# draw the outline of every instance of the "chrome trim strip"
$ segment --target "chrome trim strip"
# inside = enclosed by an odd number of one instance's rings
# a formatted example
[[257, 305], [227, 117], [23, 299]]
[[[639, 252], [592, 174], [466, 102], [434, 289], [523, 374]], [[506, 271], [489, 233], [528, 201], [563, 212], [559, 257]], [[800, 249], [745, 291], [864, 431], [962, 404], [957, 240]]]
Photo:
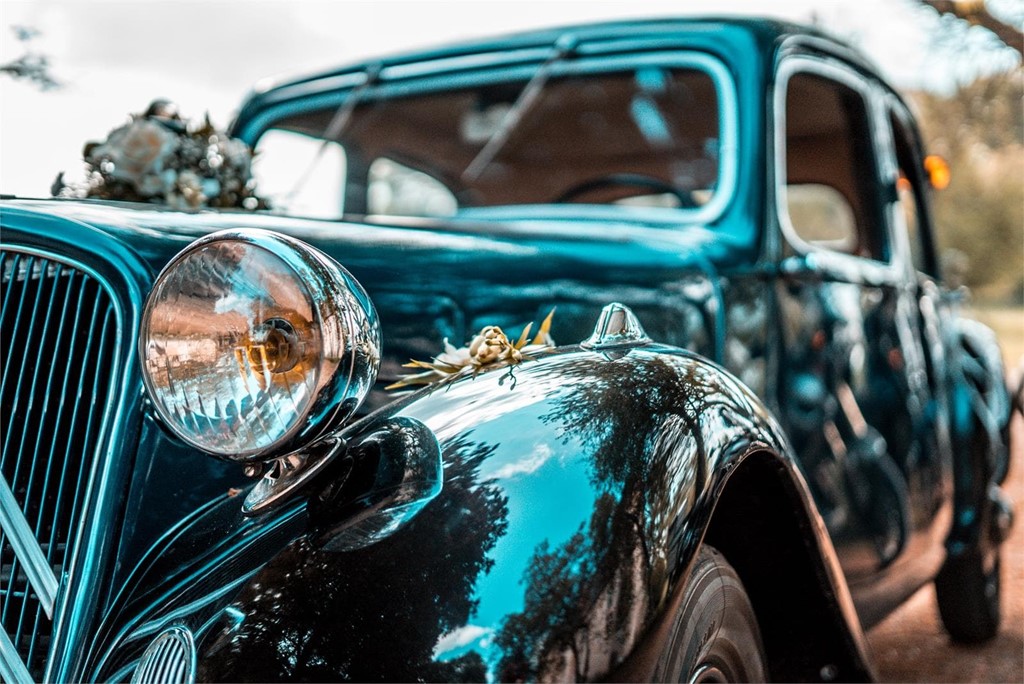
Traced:
[[16, 648], [4, 630], [0, 628], [0, 680], [9, 684], [34, 684], [33, 679], [17, 652]]
[[[641, 214], [621, 213], [623, 220], [630, 221], [630, 216], [641, 216], [642, 221], [676, 227], [681, 223], [711, 223], [717, 220], [734, 199], [739, 177], [740, 148], [739, 107], [737, 84], [725, 62], [710, 53], [694, 49], [652, 49], [639, 55], [587, 53], [586, 48], [593, 43], [584, 37], [577, 44], [580, 55], [571, 61], [552, 63], [550, 77], [619, 71], [638, 66], [657, 66], [701, 70], [712, 79], [717, 97], [719, 136], [719, 163], [717, 183], [709, 202], [703, 206], [684, 209], [650, 208]], [[421, 65], [430, 71], [423, 75], [395, 77], [394, 67], [383, 68], [378, 84], [372, 87], [366, 97], [368, 102], [395, 97], [454, 90], [493, 83], [506, 83], [519, 79], [528, 81], [538, 68], [538, 63], [521, 63], [468, 70], [432, 71], [432, 63]], [[238, 135], [250, 145], [258, 145], [259, 139], [277, 120], [301, 113], [341, 106], [354, 90], [363, 83], [361, 73], [350, 73], [341, 77], [337, 89], [270, 104], [245, 123]], [[557, 46], [552, 45], [537, 51], [540, 63]], [[350, 83], [349, 89], [341, 91], [342, 83]], [[400, 69], [406, 69], [411, 65], [401, 65]]]
[[[9, 538], [17, 559], [22, 562], [30, 585], [36, 593], [48, 618], [53, 619], [54, 604], [58, 588], [58, 582], [41, 547], [33, 534], [31, 526], [25, 517], [5, 478], [0, 475], [0, 527]], [[6, 631], [3, 636], [7, 638]]]
[[[207, 576], [211, 568], [227, 567], [231, 562], [242, 558], [259, 543], [285, 526], [292, 524], [296, 519], [306, 514], [306, 506], [304, 500], [284, 509], [271, 523], [233, 532], [238, 540], [228, 548], [205, 560], [172, 585], [164, 587], [164, 591], [149, 601], [150, 609], [141, 611], [122, 625], [115, 637], [107, 641], [108, 647], [92, 671], [97, 674], [103, 671], [113, 654], [125, 643], [134, 637], [136, 633], [145, 633], [145, 623], [156, 620], [162, 625], [172, 618], [167, 615], [154, 617], [160, 606], [166, 606], [185, 589]], [[156, 548], [161, 552], [177, 540], [184, 530], [192, 526], [195, 520], [190, 520], [188, 526], [170, 530], [153, 546], [144, 558], [148, 559]], [[258, 572], [258, 568], [244, 574], [243, 581], [248, 579]]]
[[887, 261], [881, 261], [844, 253], [808, 243], [799, 236], [789, 216], [786, 186], [786, 98], [789, 81], [795, 74], [806, 73], [830, 79], [855, 91], [864, 99], [872, 135], [875, 163], [875, 172], [879, 183], [883, 176], [884, 152], [878, 145], [878, 87], [851, 67], [834, 58], [798, 54], [783, 56], [776, 68], [773, 98], [774, 119], [772, 128], [774, 156], [774, 189], [777, 219], [786, 242], [799, 254], [815, 256], [817, 262], [824, 266], [833, 265], [854, 269], [884, 282], [899, 279], [900, 273], [888, 227], [884, 226], [884, 237], [890, 249]]
[[[124, 638], [126, 642], [136, 640], [153, 634], [159, 631], [166, 629], [169, 624], [187, 621], [189, 616], [210, 604], [214, 603], [230, 593], [239, 591], [242, 585], [258, 572], [258, 569], [246, 573], [208, 594], [178, 608], [162, 616], [158, 620], [141, 625]], [[218, 617], [219, 611], [213, 616]]]

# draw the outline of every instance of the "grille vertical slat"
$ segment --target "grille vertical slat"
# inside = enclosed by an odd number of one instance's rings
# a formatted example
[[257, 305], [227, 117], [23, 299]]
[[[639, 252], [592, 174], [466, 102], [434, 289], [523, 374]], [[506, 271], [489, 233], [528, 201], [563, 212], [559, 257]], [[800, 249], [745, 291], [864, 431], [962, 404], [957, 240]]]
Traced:
[[[58, 389], [53, 386], [56, 369], [61, 365], [56, 361], [68, 355], [61, 356], [61, 344], [67, 339], [64, 335], [68, 317], [68, 304], [76, 290], [81, 291], [81, 287], [76, 287], [77, 273], [72, 272], [69, 277], [61, 310], [60, 326], [57, 332], [58, 341], [54, 349], [55, 362], [51, 366], [47, 384], [47, 395], [58, 397], [56, 410], [52, 415], [52, 420], [39, 431], [34, 455], [37, 459], [43, 433], [50, 436], [50, 447], [42, 461], [46, 463], [44, 481], [42, 486], [43, 492], [50, 491], [53, 472], [67, 464], [56, 461], [53, 456], [66, 403], [63, 399], [67, 390], [68, 377], [71, 364], [67, 363], [63, 364], [63, 378]], [[45, 532], [41, 523], [47, 519], [44, 500], [40, 507], [40, 514], [35, 530], [36, 537], [42, 540]], [[53, 539], [45, 545], [48, 560], [53, 563]], [[51, 524], [51, 535], [54, 528]], [[57, 496], [56, 501], [61, 499]]]
[[[17, 336], [22, 331], [18, 323], [24, 303], [24, 289], [17, 287], [15, 282], [8, 283], [4, 281], [5, 288], [3, 310], [2, 314], [4, 335], [7, 347], [4, 354], [4, 369], [10, 368], [18, 341]], [[34, 259], [30, 256], [23, 260], [18, 254], [11, 263], [12, 273], [17, 273], [25, 264], [30, 270]], [[0, 383], [0, 392], [7, 396], [8, 383], [14, 376], [5, 372]], [[7, 452], [5, 448], [0, 457], [0, 463], [6, 463]], [[15, 292], [19, 293], [16, 302], [12, 302]], [[11, 416], [8, 416], [8, 429], [10, 426]], [[7, 259], [4, 257], [5, 269]]]
[[[30, 394], [35, 394], [35, 374], [39, 364], [29, 366], [30, 353], [37, 322], [36, 313], [45, 287], [42, 281], [34, 290], [34, 298], [27, 284], [38, 266], [41, 274], [46, 272], [46, 260], [31, 258], [26, 263], [25, 286], [21, 288], [17, 313], [14, 320], [13, 339], [7, 339], [5, 343], [10, 345], [7, 351], [3, 387], [7, 390], [11, 385], [9, 378], [13, 376], [13, 368], [19, 368], [24, 379], [26, 369], [31, 368], [32, 379], [28, 383], [20, 382], [14, 386], [14, 397], [7, 412], [8, 417], [3, 446], [4, 474], [15, 497], [23, 503], [21, 511], [28, 513], [26, 497], [21, 485], [22, 475], [26, 470], [33, 472], [31, 460], [19, 458], [12, 464], [12, 458], [22, 452], [24, 439], [28, 431], [25, 427], [31, 420], [31, 399], [27, 407], [22, 404], [23, 390], [27, 389]], [[13, 643], [21, 652], [23, 640], [31, 641], [31, 637], [25, 637], [23, 628], [25, 609], [36, 596], [26, 590], [15, 594], [9, 590], [0, 617], [5, 627], [15, 624], [12, 636]], [[19, 585], [27, 586], [27, 579], [17, 557], [12, 557], [10, 567], [11, 586]], [[26, 300], [33, 299], [27, 330], [21, 323]], [[11, 290], [19, 287], [18, 274], [20, 270], [12, 270], [11, 280], [5, 284]], [[15, 366], [17, 350], [20, 346], [22, 361]], [[17, 435], [17, 449], [11, 449], [11, 439]], [[23, 330], [24, 334], [19, 340], [18, 333]], [[31, 524], [31, 517], [26, 516]]]
[[[0, 307], [0, 319], [5, 338], [5, 344], [9, 345], [3, 354], [5, 369], [9, 367], [14, 346], [6, 331], [10, 330], [14, 325], [13, 321], [8, 326], [8, 319], [14, 307], [10, 305], [11, 295], [18, 288], [8, 286], [5, 281], [4, 286], [2, 309]], [[2, 373], [0, 380], [0, 396], [6, 396], [6, 390], [8, 379], [8, 373]], [[17, 272], [22, 257], [17, 253], [11, 261], [12, 272]], [[6, 267], [7, 257], [0, 257], [0, 267]], [[3, 451], [0, 457], [0, 466], [4, 463], [7, 451]], [[9, 429], [9, 424], [4, 426]]]
[[[29, 389], [26, 404], [20, 402], [23, 395], [24, 384], [19, 383], [15, 396], [14, 406], [11, 412], [11, 421], [17, 421], [22, 415], [23, 427], [19, 430], [10, 429], [11, 434], [17, 432], [19, 436], [16, 453], [22, 453], [29, 430], [24, 429], [24, 425], [30, 423], [36, 391], [36, 381], [39, 368], [38, 354], [33, 359], [32, 348], [38, 326], [38, 312], [45, 286], [40, 286], [36, 290], [26, 341], [24, 345], [20, 369], [32, 368], [31, 379], [28, 385]], [[10, 483], [11, 489], [19, 499], [25, 500], [30, 482], [35, 470], [27, 460], [19, 458], [15, 466], [14, 476]], [[44, 332], [49, 320], [49, 316], [45, 317], [43, 324]], [[44, 271], [47, 265], [45, 261], [41, 261]], [[30, 480], [22, 488], [22, 484], [26, 478]]]
[[[23, 299], [19, 298], [18, 302], [12, 304], [12, 295], [18, 288], [5, 285], [0, 308], [0, 320], [4, 334], [4, 343], [9, 346], [3, 350], [4, 369], [9, 368], [15, 345], [8, 332], [14, 327], [14, 311], [23, 305]], [[19, 593], [15, 588], [15, 577], [12, 557], [8, 558], [6, 554], [0, 557], [0, 592], [10, 600], [19, 598]], [[0, 396], [6, 397], [8, 381], [13, 375], [0, 370]], [[20, 254], [15, 254], [9, 263], [12, 272], [16, 272], [23, 259], [32, 257], [24, 257]], [[10, 436], [12, 429], [13, 414], [8, 414], [4, 427], [4, 436]], [[8, 546], [6, 534], [0, 529], [0, 550], [6, 550]], [[6, 466], [7, 450], [5, 446], [0, 452], [0, 467]], [[8, 267], [8, 259], [0, 252], [0, 268]]]
[[[76, 274], [72, 271], [68, 276], [68, 281], [64, 289], [63, 300], [60, 311], [58, 328], [56, 332], [57, 343], [54, 348], [54, 362], [50, 363], [45, 388], [45, 396], [61, 396], [54, 384], [57, 369], [60, 365], [59, 345], [64, 338], [65, 327], [67, 322], [67, 305], [72, 293]], [[52, 438], [54, 434], [54, 428], [59, 421], [65, 403], [58, 399], [55, 411], [50, 411], [52, 401], [44, 404], [42, 423], [41, 429], [37, 431], [36, 439], [33, 451], [33, 457], [38, 458], [44, 435], [48, 435]], [[43, 471], [44, 479], [42, 485], [43, 493], [48, 490], [52, 473], [55, 465], [50, 457], [42, 460], [47, 464]], [[35, 532], [38, 538], [41, 533], [38, 523]], [[41, 515], [39, 523], [43, 520]]]
[[[8, 342], [11, 346], [8, 351], [8, 358], [4, 368], [6, 375], [12, 367], [20, 368], [23, 375], [25, 363], [35, 324], [35, 312], [41, 292], [41, 288], [37, 288], [29, 324], [26, 330], [22, 324], [22, 315], [28, 288], [24, 288], [19, 299], [17, 312], [14, 323], [15, 335], [24, 328], [25, 332], [21, 340], [14, 339]], [[27, 385], [23, 383], [17, 383], [14, 388], [14, 397], [8, 417], [8, 423], [3, 445], [4, 461], [8, 462], [9, 455], [15, 453], [8, 448], [13, 435], [23, 433], [14, 429], [21, 403], [22, 391]], [[22, 351], [21, 362], [15, 365], [15, 358], [16, 350], [20, 347]], [[29, 272], [35, 269], [35, 260], [28, 262]], [[10, 482], [12, 490], [16, 491], [16, 481]], [[17, 472], [21, 468], [16, 468], [15, 480], [17, 479]]]
[[164, 631], [151, 643], [142, 656], [131, 680], [131, 684], [182, 684], [195, 681], [196, 651], [192, 634], [184, 628], [175, 626]]
[[[34, 364], [28, 401], [24, 413], [24, 424], [35, 426], [36, 446], [44, 425], [48, 404], [46, 400], [49, 395], [45, 390], [38, 397], [40, 373], [44, 366], [42, 362], [42, 347], [47, 342], [54, 311], [53, 303], [58, 291], [62, 268], [60, 264], [54, 265], [51, 277], [51, 262], [42, 262], [42, 272], [48, 274], [37, 291], [36, 306], [44, 300], [46, 289], [45, 284], [49, 285], [48, 299], [39, 335], [37, 348], [33, 349], [32, 342], [36, 340], [31, 334], [25, 352], [26, 361], [23, 367], [27, 366], [28, 359], [32, 357]], [[18, 482], [23, 465], [26, 472], [20, 479], [26, 481], [22, 496], [15, 495], [23, 502], [23, 512], [28, 513], [37, 507], [37, 497], [33, 496], [35, 483], [40, 470], [48, 468], [49, 464], [44, 462], [41, 468], [37, 466], [36, 449], [32, 450], [31, 460], [19, 457], [15, 478]], [[35, 630], [26, 630], [26, 619], [36, 624], [40, 611], [29, 611], [30, 601], [21, 601], [17, 631], [18, 635], [28, 634], [30, 659], [36, 639]], [[24, 454], [30, 430], [23, 428], [18, 447], [18, 453]], [[39, 520], [28, 516], [28, 520], [38, 540]], [[33, 312], [33, 325], [40, 312], [35, 306]]]
[[[17, 383], [14, 387], [14, 397], [8, 412], [8, 422], [4, 437], [3, 449], [5, 470], [3, 475], [8, 478], [10, 487], [16, 498], [20, 498], [20, 480], [23, 470], [23, 461], [19, 459], [12, 464], [13, 454], [20, 453], [20, 449], [16, 450], [9, 448], [12, 437], [18, 434], [23, 440], [26, 429], [17, 430], [17, 425], [22, 407], [23, 389], [33, 387], [30, 383]], [[11, 347], [8, 351], [8, 360], [4, 368], [4, 376], [13, 375], [12, 367], [21, 368], [23, 375], [36, 323], [35, 313], [42, 293], [42, 287], [35, 288], [35, 297], [31, 298], [30, 288], [26, 287], [21, 291], [14, 323], [15, 334], [24, 329], [22, 322], [22, 315], [26, 299], [34, 299], [28, 327], [22, 339], [10, 340]], [[20, 623], [21, 607], [30, 601], [26, 599], [21, 601], [5, 600], [0, 617], [5, 626], [9, 625], [13, 614], [12, 607], [17, 610], [18, 620], [12, 639], [16, 647], [20, 647], [22, 635]], [[12, 558], [11, 569], [12, 583], [20, 579], [22, 572], [18, 558]], [[39, 261], [33, 258], [27, 262], [28, 279], [35, 270]], [[21, 362], [14, 366], [15, 350], [19, 345], [22, 350]], [[7, 287], [15, 286], [14, 280]], [[2, 383], [9, 387], [10, 383]]]
[[[71, 442], [65, 438], [64, 443], [64, 453], [59, 460], [61, 467], [61, 474], [56, 491], [67, 491], [67, 477], [70, 460]], [[82, 306], [87, 290], [84, 282], [80, 289], [71, 340], [76, 339], [79, 328], [79, 323], [82, 319]], [[61, 394], [64, 401], [73, 404], [70, 425], [77, 424], [78, 411], [81, 404], [79, 398], [72, 400], [68, 399], [68, 389], [65, 384]], [[59, 518], [62, 506], [67, 498], [58, 496], [53, 504], [54, 510], [51, 519], [55, 520]], [[58, 528], [54, 524], [48, 542], [48, 548], [54, 548], [55, 542], [55, 536]], [[98, 301], [93, 306], [92, 319], [86, 329], [92, 329], [92, 324], [95, 318]], [[68, 364], [66, 370], [66, 379], [71, 376], [72, 364]], [[60, 442], [55, 439], [54, 448]], [[52, 449], [50, 458], [53, 459]]]
[[[52, 458], [52, 449], [65, 402], [58, 398], [55, 411], [48, 411], [51, 402], [44, 403], [44, 410], [33, 451], [33, 459], [45, 464], [43, 481], [40, 492], [39, 512], [34, 531], [37, 539], [44, 539], [56, 526], [50, 524], [50, 530], [45, 529], [44, 523], [49, 519], [46, 513], [46, 492], [50, 491], [51, 475], [58, 465]], [[63, 397], [54, 383], [57, 368], [62, 366], [66, 369], [70, 364], [61, 364], [59, 360], [68, 358], [60, 354], [68, 319], [67, 314], [68, 304], [76, 287], [76, 272], [71, 271], [63, 288], [63, 299], [59, 314], [59, 322], [53, 352], [53, 361], [50, 365], [46, 385], [46, 397]], [[29, 646], [27, 662], [35, 662], [41, 655], [45, 657], [49, 642], [41, 628], [46, 624], [46, 619], [42, 612], [36, 611], [33, 617], [33, 625], [29, 633], [33, 635]], [[51, 542], [43, 547], [50, 566], [54, 567], [54, 557], [59, 552]], [[39, 453], [44, 434], [50, 436], [51, 447], [50, 452], [44, 457]], [[49, 305], [55, 310], [53, 299]], [[55, 286], [54, 295], [58, 292]]]
[[[89, 272], [59, 258], [7, 248], [0, 252], [3, 294], [0, 298], [4, 365], [0, 372], [0, 409], [5, 429], [0, 467], [44, 556], [59, 580], [67, 567], [88, 497], [87, 487], [103, 435], [105, 417], [116, 399], [111, 379], [119, 353], [116, 305], [108, 289]], [[51, 646], [53, 627], [6, 535], [0, 535], [0, 622], [34, 678], [41, 680]]]
[[[97, 373], [94, 377], [93, 390], [88, 397], [89, 407], [87, 418], [85, 422], [86, 432], [83, 439], [88, 444], [93, 428], [99, 429], [98, 421], [95, 417], [95, 410], [98, 404], [96, 397], [97, 385], [104, 379]], [[83, 499], [80, 493], [84, 493], [85, 478], [89, 475], [87, 471], [79, 469], [73, 490], [76, 494], [73, 500], [70, 517], [71, 522], [77, 520], [81, 510]], [[103, 317], [103, 322], [101, 345], [107, 340], [107, 325], [111, 313], [109, 308]], [[93, 336], [85, 351], [86, 358], [91, 353]], [[97, 319], [93, 318], [93, 326]], [[85, 386], [84, 382], [79, 386]], [[80, 397], [79, 402], [84, 400]]]
[[[50, 624], [44, 613], [38, 610], [33, 612], [31, 630], [25, 632], [30, 635], [27, 653], [26, 662], [30, 663], [37, 662], [41, 662], [46, 655], [45, 649], [48, 649], [49, 643], [49, 634], [40, 629], [42, 626]], [[23, 603], [23, 611], [25, 606], [28, 602]]]

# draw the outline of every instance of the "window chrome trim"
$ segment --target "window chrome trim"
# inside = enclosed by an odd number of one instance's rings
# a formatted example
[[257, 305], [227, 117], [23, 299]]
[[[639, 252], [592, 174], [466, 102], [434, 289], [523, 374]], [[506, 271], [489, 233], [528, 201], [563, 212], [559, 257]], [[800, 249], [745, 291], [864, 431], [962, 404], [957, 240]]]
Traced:
[[[913, 188], [912, 197], [917, 214], [919, 236], [923, 244], [926, 271], [918, 271], [914, 260], [909, 231], [898, 196], [892, 201], [893, 209], [891, 221], [892, 236], [894, 247], [900, 251], [895, 257], [910, 277], [916, 280], [920, 275], [941, 282], [938, 255], [936, 251], [936, 226], [928, 191], [927, 176], [921, 175], [916, 184], [910, 178]], [[905, 103], [894, 92], [885, 92], [881, 100], [882, 108], [881, 115], [883, 128], [888, 138], [886, 152], [892, 164], [892, 183], [898, 183], [900, 169], [896, 148], [897, 132], [893, 124], [893, 120], [901, 127], [913, 152], [919, 155], [915, 161], [919, 165], [927, 153], [912, 114]], [[917, 173], [922, 174], [923, 170], [919, 168]]]
[[799, 255], [813, 257], [816, 264], [827, 268], [830, 264], [843, 271], [856, 271], [876, 280], [891, 281], [898, 276], [898, 264], [895, 259], [895, 247], [889, 227], [888, 208], [882, 198], [879, 202], [883, 224], [879, 227], [889, 252], [886, 260], [873, 259], [844, 253], [809, 243], [801, 238], [793, 225], [788, 212], [786, 153], [786, 98], [789, 81], [796, 74], [807, 73], [830, 79], [857, 92], [864, 100], [873, 151], [876, 182], [882, 184], [886, 154], [879, 140], [879, 108], [877, 102], [877, 87], [851, 67], [846, 66], [832, 58], [801, 55], [787, 55], [782, 58], [776, 69], [773, 97], [773, 135], [775, 214], [785, 240]]
[[[682, 223], [711, 223], [719, 218], [734, 198], [738, 181], [739, 153], [739, 126], [737, 86], [732, 74], [723, 61], [710, 53], [689, 49], [658, 49], [639, 54], [586, 54], [552, 63], [549, 79], [570, 75], [614, 72], [640, 66], [658, 66], [670, 68], [688, 68], [700, 71], [710, 77], [716, 92], [719, 136], [717, 184], [709, 203], [697, 208], [635, 208], [613, 207], [617, 218], [627, 222], [635, 221], [676, 226]], [[378, 84], [372, 85], [362, 97], [368, 103], [376, 98], [401, 97], [518, 80], [527, 81], [539, 67], [538, 61], [468, 71], [437, 72], [432, 64], [423, 66], [432, 70], [427, 74], [408, 77], [410, 65], [387, 67], [380, 72]], [[258, 140], [277, 120], [302, 113], [339, 106], [365, 81], [365, 75], [345, 74], [344, 82], [351, 83], [351, 87], [270, 105], [247, 122], [238, 136], [254, 147]], [[566, 213], [565, 219], [576, 219], [573, 215]]]
[[[110, 531], [102, 524], [101, 515], [104, 501], [110, 498], [110, 475], [121, 440], [131, 373], [131, 363], [125, 351], [135, 349], [138, 325], [127, 326], [123, 300], [108, 278], [102, 275], [94, 268], [66, 254], [21, 244], [14, 242], [5, 246], [8, 250], [58, 262], [80, 271], [96, 281], [108, 296], [115, 318], [116, 339], [109, 378], [110, 393], [100, 426], [94, 462], [83, 492], [84, 504], [82, 517], [69, 536], [73, 552], [66, 560], [58, 586], [59, 596], [54, 605], [53, 627], [43, 680], [47, 682], [67, 679], [70, 673], [65, 670], [72, 663], [60, 654], [70, 644], [77, 644], [85, 624], [83, 613], [92, 602], [91, 592], [78, 591], [79, 585], [90, 578], [80, 579], [79, 569], [89, 574], [100, 538]], [[126, 275], [124, 282], [129, 291], [125, 294], [133, 301], [141, 301], [138, 284]], [[6, 225], [17, 229], [17, 223], [8, 216]], [[84, 649], [77, 648], [78, 652], [84, 656]]]

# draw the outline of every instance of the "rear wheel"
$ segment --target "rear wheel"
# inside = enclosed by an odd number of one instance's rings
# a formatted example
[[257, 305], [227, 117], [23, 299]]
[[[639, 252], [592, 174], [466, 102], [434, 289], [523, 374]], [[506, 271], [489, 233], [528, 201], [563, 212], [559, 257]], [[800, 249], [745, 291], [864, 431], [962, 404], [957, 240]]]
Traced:
[[655, 671], [655, 681], [689, 682], [764, 682], [767, 677], [767, 664], [756, 616], [741, 580], [722, 554], [706, 544], [701, 548], [683, 593], [666, 650]]
[[935, 581], [937, 600], [943, 624], [954, 641], [962, 643], [979, 643], [989, 640], [997, 634], [1000, 620], [1000, 563], [999, 548], [991, 551], [988, 558], [979, 550], [973, 550], [948, 560]]

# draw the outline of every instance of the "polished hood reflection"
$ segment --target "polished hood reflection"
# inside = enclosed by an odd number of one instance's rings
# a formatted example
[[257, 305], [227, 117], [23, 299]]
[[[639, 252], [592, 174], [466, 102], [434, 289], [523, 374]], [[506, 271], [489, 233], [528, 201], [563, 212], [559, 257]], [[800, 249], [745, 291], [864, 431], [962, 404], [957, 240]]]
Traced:
[[463, 380], [409, 405], [402, 413], [438, 429], [454, 420], [475, 425], [456, 437], [442, 438], [443, 490], [406, 526], [375, 545], [342, 554], [316, 550], [306, 538], [294, 542], [254, 577], [233, 605], [245, 618], [227, 624], [207, 642], [202, 679], [386, 680], [486, 680], [591, 679], [605, 675], [633, 649], [671, 590], [686, 548], [696, 541], [683, 524], [709, 484], [709, 472], [733, 454], [724, 446], [776, 441], [748, 394], [730, 377], [689, 357], [639, 348], [608, 353], [562, 352], [515, 369]]

